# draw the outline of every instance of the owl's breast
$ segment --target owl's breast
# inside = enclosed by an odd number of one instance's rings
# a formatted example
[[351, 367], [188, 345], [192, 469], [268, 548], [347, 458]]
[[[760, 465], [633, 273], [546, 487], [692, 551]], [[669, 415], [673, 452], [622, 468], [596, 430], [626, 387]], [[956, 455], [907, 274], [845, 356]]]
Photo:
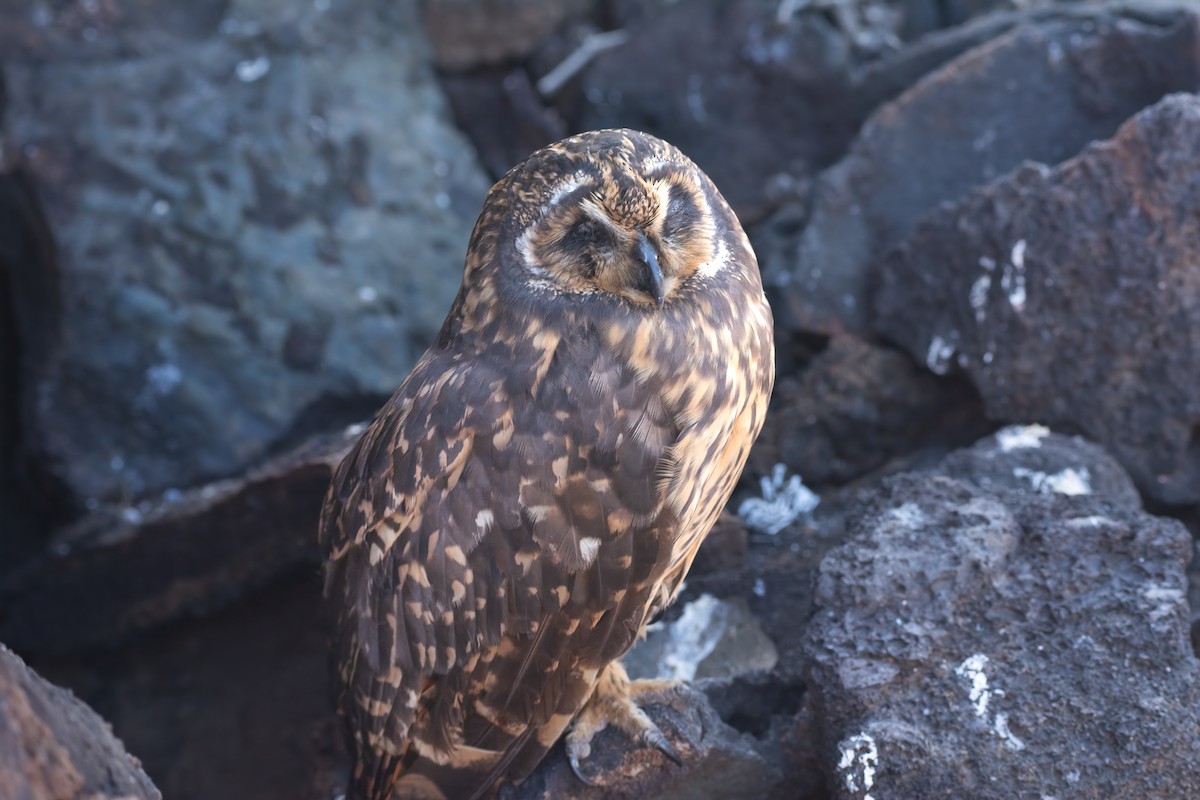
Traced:
[[638, 323], [610, 333], [610, 343], [616, 344], [635, 374], [656, 392], [676, 422], [680, 433], [668, 453], [661, 480], [665, 504], [679, 523], [672, 559], [685, 572], [699, 546], [728, 501], [764, 421], [774, 377], [773, 331], [771, 313], [760, 287], [754, 286], [741, 293], [725, 291], [700, 296], [671, 315], [649, 316]]

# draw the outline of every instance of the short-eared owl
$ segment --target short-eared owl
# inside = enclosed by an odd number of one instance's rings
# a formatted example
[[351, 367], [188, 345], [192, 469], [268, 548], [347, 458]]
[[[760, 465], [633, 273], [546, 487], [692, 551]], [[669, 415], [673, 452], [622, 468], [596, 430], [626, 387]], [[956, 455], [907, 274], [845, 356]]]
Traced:
[[470, 241], [463, 283], [440, 334], [335, 473], [321, 521], [328, 592], [339, 614], [334, 637], [335, 688], [354, 759], [349, 799], [480, 797], [528, 774], [567, 729], [568, 751], [575, 766], [595, 730], [608, 721], [673, 756], [670, 746], [634, 702], [644, 686], [629, 680], [618, 662], [654, 614], [670, 602], [732, 490], [764, 419], [774, 373], [772, 322], [754, 254], [736, 218], [706, 175], [672, 145], [633, 130], [604, 130], [572, 137], [535, 153], [492, 187]]

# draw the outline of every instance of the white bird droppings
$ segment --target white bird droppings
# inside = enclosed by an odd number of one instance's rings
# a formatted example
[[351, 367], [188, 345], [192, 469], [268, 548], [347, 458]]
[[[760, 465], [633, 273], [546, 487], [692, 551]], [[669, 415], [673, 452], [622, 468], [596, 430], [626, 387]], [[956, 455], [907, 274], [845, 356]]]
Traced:
[[1051, 474], [1021, 467], [1017, 467], [1012, 471], [1015, 477], [1028, 479], [1035, 491], [1045, 494], [1055, 493], [1070, 496], [1090, 495], [1092, 491], [1090, 483], [1090, 474], [1086, 466], [1078, 469], [1068, 467], [1056, 473]]
[[955, 352], [955, 346], [938, 335], [934, 335], [927, 350], [926, 363], [929, 370], [939, 375], [945, 375], [948, 371], [951, 360]]
[[986, 307], [988, 294], [991, 284], [991, 276], [987, 274], [983, 274], [974, 282], [970, 290], [969, 299], [970, 304], [974, 311], [976, 322], [982, 324], [986, 319]]
[[803, 515], [811, 513], [820, 502], [820, 498], [804, 485], [799, 474], [788, 478], [785, 464], [776, 464], [770, 476], [761, 477], [762, 498], [748, 498], [739, 505], [738, 514], [749, 527], [774, 535], [778, 533]]
[[693, 679], [700, 663], [713, 652], [725, 631], [725, 625], [722, 617], [726, 610], [725, 603], [706, 593], [685, 606], [680, 617], [670, 628], [668, 647], [659, 664], [661, 676], [670, 679], [689, 681]]
[[1041, 440], [1051, 433], [1050, 429], [1042, 425], [1009, 426], [997, 432], [995, 436], [1000, 448], [1003, 452], [1010, 452], [1017, 449], [1036, 448], [1041, 447]]
[[987, 723], [991, 719], [989, 727], [992, 733], [1002, 739], [1006, 747], [1012, 750], [1024, 750], [1025, 743], [1009, 730], [1008, 714], [1001, 712], [996, 712], [993, 718], [990, 714], [992, 697], [1005, 697], [1002, 690], [990, 687], [986, 670], [989, 660], [985, 654], [974, 654], [965, 659], [955, 670], [955, 674], [969, 682], [968, 698], [972, 704], [976, 717]]
[[870, 792], [874, 785], [876, 771], [878, 764], [878, 749], [874, 738], [864, 732], [851, 737], [842, 744], [841, 755], [837, 768], [843, 772], [847, 788], [851, 792], [863, 791], [862, 800], [874, 800]]
[[1025, 270], [1026, 241], [1022, 239], [1016, 242], [1012, 249], [1009, 262], [1005, 265], [1001, 280], [1002, 288], [1006, 291], [1011, 307], [1018, 313], [1023, 311], [1027, 300]]
[[266, 56], [261, 56], [252, 60], [247, 60], [239, 62], [235, 68], [236, 77], [243, 82], [248, 83], [254, 82], [265, 76], [269, 71], [271, 67], [270, 59]]

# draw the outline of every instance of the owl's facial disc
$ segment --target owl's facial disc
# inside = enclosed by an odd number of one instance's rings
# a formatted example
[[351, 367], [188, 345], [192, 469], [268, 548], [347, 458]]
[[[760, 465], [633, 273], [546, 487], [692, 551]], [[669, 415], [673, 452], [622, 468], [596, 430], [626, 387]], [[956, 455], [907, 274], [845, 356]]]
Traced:
[[517, 244], [531, 287], [563, 294], [593, 294], [599, 292], [618, 296], [646, 309], [661, 309], [690, 277], [712, 262], [716, 251], [715, 228], [702, 187], [686, 172], [676, 170], [648, 177], [621, 170], [606, 171], [598, 181], [573, 176], [550, 191], [548, 204], [540, 217], [521, 234]]

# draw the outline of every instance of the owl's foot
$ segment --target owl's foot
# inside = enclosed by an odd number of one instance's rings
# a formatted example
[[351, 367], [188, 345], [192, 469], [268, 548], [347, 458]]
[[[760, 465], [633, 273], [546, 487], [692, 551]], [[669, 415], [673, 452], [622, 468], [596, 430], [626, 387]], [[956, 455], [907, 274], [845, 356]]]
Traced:
[[663, 702], [671, 704], [686, 693], [686, 684], [673, 680], [651, 679], [631, 681], [620, 662], [611, 662], [600, 677], [593, 695], [576, 718], [566, 738], [566, 751], [571, 768], [577, 778], [586, 784], [596, 786], [595, 782], [585, 776], [580, 770], [580, 760], [590, 756], [592, 738], [612, 723], [640, 744], [656, 748], [677, 765], [682, 765], [682, 759], [659, 729], [637, 703]]

